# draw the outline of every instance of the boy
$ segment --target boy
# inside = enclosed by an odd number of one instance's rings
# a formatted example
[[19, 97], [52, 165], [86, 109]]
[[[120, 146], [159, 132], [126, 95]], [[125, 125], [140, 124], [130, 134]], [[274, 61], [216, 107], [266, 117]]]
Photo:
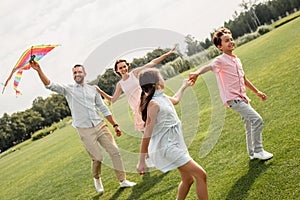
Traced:
[[217, 48], [223, 52], [223, 54], [219, 56], [211, 63], [198, 69], [197, 71], [189, 74], [189, 79], [192, 85], [194, 85], [199, 75], [207, 72], [208, 71], [212, 71], [215, 73], [220, 93], [221, 98], [226, 107], [230, 107], [241, 115], [246, 129], [246, 140], [248, 153], [251, 159], [270, 160], [274, 155], [264, 150], [262, 144], [262, 135], [263, 121], [260, 115], [249, 105], [250, 99], [246, 95], [246, 86], [264, 101], [266, 100], [266, 95], [255, 87], [246, 77], [244, 73], [240, 59], [232, 53], [235, 48], [235, 43], [232, 37], [230, 30], [226, 28], [221, 28], [215, 32], [213, 38], [213, 43]]

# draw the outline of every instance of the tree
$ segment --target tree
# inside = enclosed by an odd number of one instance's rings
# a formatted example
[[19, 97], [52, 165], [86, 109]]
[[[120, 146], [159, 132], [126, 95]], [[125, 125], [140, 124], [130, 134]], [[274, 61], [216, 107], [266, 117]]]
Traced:
[[99, 75], [97, 79], [98, 79], [97, 82], [98, 87], [100, 88], [108, 94], [111, 95], [113, 94], [115, 86], [120, 79], [121, 78], [117, 75], [115, 73], [113, 68], [108, 68], [103, 75]]
[[200, 42], [201, 47], [203, 47], [203, 49], [208, 49], [211, 45], [212, 47], [212, 41], [210, 39], [206, 38], [204, 42]]
[[30, 137], [34, 132], [43, 128], [43, 124], [45, 120], [41, 115], [39, 112], [35, 111], [32, 109], [27, 109], [23, 114], [23, 120], [27, 127], [26, 130], [26, 138], [24, 139], [29, 139]]
[[240, 3], [240, 7], [242, 7], [247, 15], [249, 16], [251, 20], [254, 25], [255, 31], [257, 27], [261, 25], [261, 24], [255, 12], [254, 6], [254, 4], [255, 6], [258, 1], [259, 0], [243, 0], [241, 4]]
[[26, 124], [24, 122], [23, 116], [21, 112], [16, 112], [18, 113], [13, 113], [11, 116], [11, 121], [10, 125], [12, 130], [11, 134], [13, 134], [14, 138], [13, 145], [15, 145], [19, 143], [24, 141], [26, 138]]
[[187, 45], [187, 49], [186, 53], [189, 57], [190, 56], [199, 52], [203, 51], [204, 49], [201, 45], [199, 41], [194, 38], [196, 37], [194, 37], [189, 34], [185, 37], [185, 41]]
[[2, 152], [6, 150], [12, 146], [15, 139], [13, 133], [12, 135], [11, 125], [10, 127], [11, 121], [11, 120], [10, 116], [6, 113], [4, 113], [2, 118], [0, 118], [0, 151]]
[[64, 96], [59, 94], [54, 93], [47, 97], [45, 101], [44, 111], [46, 126], [49, 126], [55, 122], [57, 122], [61, 120], [67, 116], [70, 116], [71, 114], [71, 113], [66, 100]]
[[[34, 111], [38, 112], [41, 116], [42, 117], [45, 119], [46, 116], [44, 112], [45, 108], [44, 109], [45, 104], [45, 100], [41, 97], [37, 97], [37, 98], [33, 100], [32, 107], [31, 109]], [[43, 127], [45, 127], [44, 123], [43, 122]]]

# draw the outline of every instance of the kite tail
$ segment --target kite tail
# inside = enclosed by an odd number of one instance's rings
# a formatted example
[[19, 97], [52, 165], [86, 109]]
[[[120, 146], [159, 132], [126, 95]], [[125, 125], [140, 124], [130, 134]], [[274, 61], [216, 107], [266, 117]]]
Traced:
[[4, 89], [4, 83], [1, 82], [0, 84], [3, 86], [2, 93], [3, 95]]
[[17, 89], [20, 82], [22, 76], [23, 70], [18, 70], [20, 71], [16, 71], [18, 72], [16, 73], [13, 85], [14, 89], [16, 92], [16, 96], [20, 95], [22, 93]]
[[2, 94], [3, 94], [6, 87], [14, 72], [14, 69], [10, 74], [4, 85], [2, 92]]

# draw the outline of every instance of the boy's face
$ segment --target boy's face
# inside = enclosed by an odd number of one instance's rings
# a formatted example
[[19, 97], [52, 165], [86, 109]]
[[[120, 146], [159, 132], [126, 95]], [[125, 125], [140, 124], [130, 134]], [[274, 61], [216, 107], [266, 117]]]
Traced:
[[232, 52], [235, 48], [235, 43], [233, 39], [231, 34], [223, 34], [225, 35], [221, 36], [221, 46], [218, 46], [219, 49], [225, 53], [227, 53], [231, 54]]

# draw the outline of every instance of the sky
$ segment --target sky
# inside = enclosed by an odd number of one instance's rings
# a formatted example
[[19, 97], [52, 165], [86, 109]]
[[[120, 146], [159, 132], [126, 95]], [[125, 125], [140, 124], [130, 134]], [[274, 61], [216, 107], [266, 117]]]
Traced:
[[[92, 80], [106, 68], [111, 67], [117, 58], [125, 58], [131, 62], [131, 58], [144, 56], [146, 52], [158, 48], [170, 48], [176, 43], [180, 45], [180, 50], [184, 53], [184, 37], [189, 34], [201, 41], [208, 37], [212, 31], [222, 26], [224, 22], [232, 18], [234, 11], [241, 11], [240, 4], [243, 0], [232, 0], [228, 1], [220, 0], [123, 0], [116, 1], [98, 0], [25, 0], [12, 0], [8, 1], [0, 0], [0, 40], [2, 48], [0, 48], [0, 83], [4, 83], [23, 52], [34, 45], [47, 44], [61, 44], [39, 61], [44, 72], [52, 81], [65, 84], [74, 83], [71, 68], [76, 64], [84, 64], [88, 75], [86, 80]], [[40, 96], [45, 98], [52, 93], [44, 87], [37, 74], [34, 70], [24, 71], [19, 88], [23, 94], [17, 97], [13, 88], [13, 78], [8, 84], [3, 94], [0, 92], [0, 118], [5, 113], [10, 114], [23, 111], [31, 107], [33, 100]], [[0, 90], [2, 91], [2, 84]]]

